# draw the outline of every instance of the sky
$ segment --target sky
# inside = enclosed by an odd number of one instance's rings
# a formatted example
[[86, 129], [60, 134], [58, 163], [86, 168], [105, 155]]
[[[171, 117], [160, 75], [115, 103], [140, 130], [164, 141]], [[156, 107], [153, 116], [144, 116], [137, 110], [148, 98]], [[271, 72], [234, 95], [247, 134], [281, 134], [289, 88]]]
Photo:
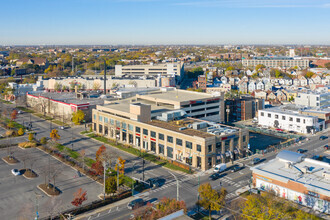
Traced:
[[230, 44], [324, 44], [330, 45], [330, 0], [0, 0], [0, 12], [2, 20], [0, 27], [0, 45], [116, 45], [121, 44], [142, 45], [175, 44], [205, 44], [209, 45]]

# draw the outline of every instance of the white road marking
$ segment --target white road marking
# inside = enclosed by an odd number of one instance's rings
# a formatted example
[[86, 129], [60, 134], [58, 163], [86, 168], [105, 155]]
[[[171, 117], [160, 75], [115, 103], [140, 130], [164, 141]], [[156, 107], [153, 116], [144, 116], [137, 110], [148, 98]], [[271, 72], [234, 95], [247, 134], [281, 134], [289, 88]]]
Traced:
[[119, 211], [119, 207], [117, 205], [117, 211]]
[[239, 174], [244, 175], [244, 173], [240, 171]]
[[111, 211], [111, 209], [109, 209], [108, 213], [112, 212]]
[[90, 220], [92, 216], [89, 216], [88, 220]]
[[232, 178], [227, 176], [224, 178], [227, 178], [231, 180], [232, 180]]
[[100, 215], [100, 213], [98, 213], [97, 217], [101, 216]]

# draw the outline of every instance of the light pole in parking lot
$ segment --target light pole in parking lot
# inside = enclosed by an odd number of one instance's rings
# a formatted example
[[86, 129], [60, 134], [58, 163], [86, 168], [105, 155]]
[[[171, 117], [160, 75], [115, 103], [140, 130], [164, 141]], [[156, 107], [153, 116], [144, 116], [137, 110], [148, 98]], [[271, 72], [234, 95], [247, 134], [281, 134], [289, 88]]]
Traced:
[[175, 179], [177, 184], [177, 201], [179, 201], [179, 180], [177, 178], [173, 173], [169, 172]]

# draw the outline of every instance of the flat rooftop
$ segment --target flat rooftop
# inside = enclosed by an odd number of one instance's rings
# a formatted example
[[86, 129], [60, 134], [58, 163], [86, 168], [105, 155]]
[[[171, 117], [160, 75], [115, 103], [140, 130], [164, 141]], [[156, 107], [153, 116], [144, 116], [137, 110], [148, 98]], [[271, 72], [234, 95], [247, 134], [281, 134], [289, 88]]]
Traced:
[[[308, 158], [303, 159], [301, 162], [295, 163], [289, 168], [285, 168], [286, 162], [278, 158], [276, 158], [268, 162], [261, 164], [257, 166], [249, 168], [255, 173], [266, 176], [279, 181], [284, 182], [292, 181], [303, 184], [308, 189], [314, 192], [319, 192], [324, 195], [330, 196], [330, 181], [322, 176], [322, 173], [325, 171], [330, 173], [330, 164]], [[310, 167], [311, 172], [307, 173], [303, 173], [298, 170], [303, 170], [304, 167]]]
[[214, 98], [216, 97], [210, 94], [197, 92], [183, 90], [175, 89], [176, 90], [172, 90], [161, 92], [150, 93], [146, 95], [142, 95], [140, 96], [141, 98], [146, 97], [148, 97], [161, 100], [165, 100], [181, 102], [185, 102], [203, 99], [210, 98]]
[[274, 108], [269, 108], [261, 110], [258, 111], [263, 111], [267, 113], [267, 112], [274, 113], [284, 114], [293, 116], [297, 116], [307, 118], [314, 118], [317, 116], [313, 116], [305, 115], [301, 114], [298, 112], [287, 110], [280, 109], [279, 107], [272, 107]]
[[84, 104], [88, 103], [91, 105], [102, 104], [104, 103], [104, 99], [96, 98], [86, 98], [80, 99], [76, 98], [76, 94], [74, 93], [51, 93], [47, 92], [49, 93], [32, 94], [36, 96], [38, 95], [49, 98], [55, 100], [70, 104], [70, 103], [75, 104]]

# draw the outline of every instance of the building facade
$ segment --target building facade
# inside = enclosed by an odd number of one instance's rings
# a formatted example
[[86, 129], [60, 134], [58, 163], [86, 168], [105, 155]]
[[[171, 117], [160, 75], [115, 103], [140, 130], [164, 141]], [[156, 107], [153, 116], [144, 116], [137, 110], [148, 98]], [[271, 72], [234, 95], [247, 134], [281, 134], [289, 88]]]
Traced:
[[328, 214], [330, 214], [330, 165], [327, 163], [307, 158], [302, 154], [284, 150], [278, 154], [276, 158], [264, 164], [261, 164], [252, 168], [253, 184], [255, 187], [263, 191], [273, 192], [277, 196], [294, 202], [300, 205], [306, 206], [314, 210]]
[[302, 69], [305, 69], [309, 67], [309, 63], [310, 61], [306, 59], [296, 59], [289, 57], [255, 57], [252, 59], [242, 59], [242, 62], [243, 66], [248, 67], [254, 67], [260, 64], [264, 65], [265, 67], [272, 68], [287, 68], [296, 67], [296, 66]]
[[319, 108], [325, 108], [330, 107], [330, 93], [326, 92], [328, 93], [298, 93], [298, 94], [295, 98], [295, 104], [305, 106]]
[[171, 160], [195, 168], [206, 170], [211, 168], [215, 165], [224, 162], [235, 160], [246, 155], [247, 147], [249, 140], [249, 135], [247, 130], [235, 128], [192, 118], [186, 117], [185, 112], [181, 110], [165, 112], [157, 116], [155, 115], [160, 109], [155, 109], [150, 105], [136, 102], [134, 103], [113, 103], [102, 106], [98, 106], [93, 111], [93, 128], [94, 132], [105, 137], [116, 140], [122, 143], [130, 145], [144, 151], [150, 152], [167, 160]]

